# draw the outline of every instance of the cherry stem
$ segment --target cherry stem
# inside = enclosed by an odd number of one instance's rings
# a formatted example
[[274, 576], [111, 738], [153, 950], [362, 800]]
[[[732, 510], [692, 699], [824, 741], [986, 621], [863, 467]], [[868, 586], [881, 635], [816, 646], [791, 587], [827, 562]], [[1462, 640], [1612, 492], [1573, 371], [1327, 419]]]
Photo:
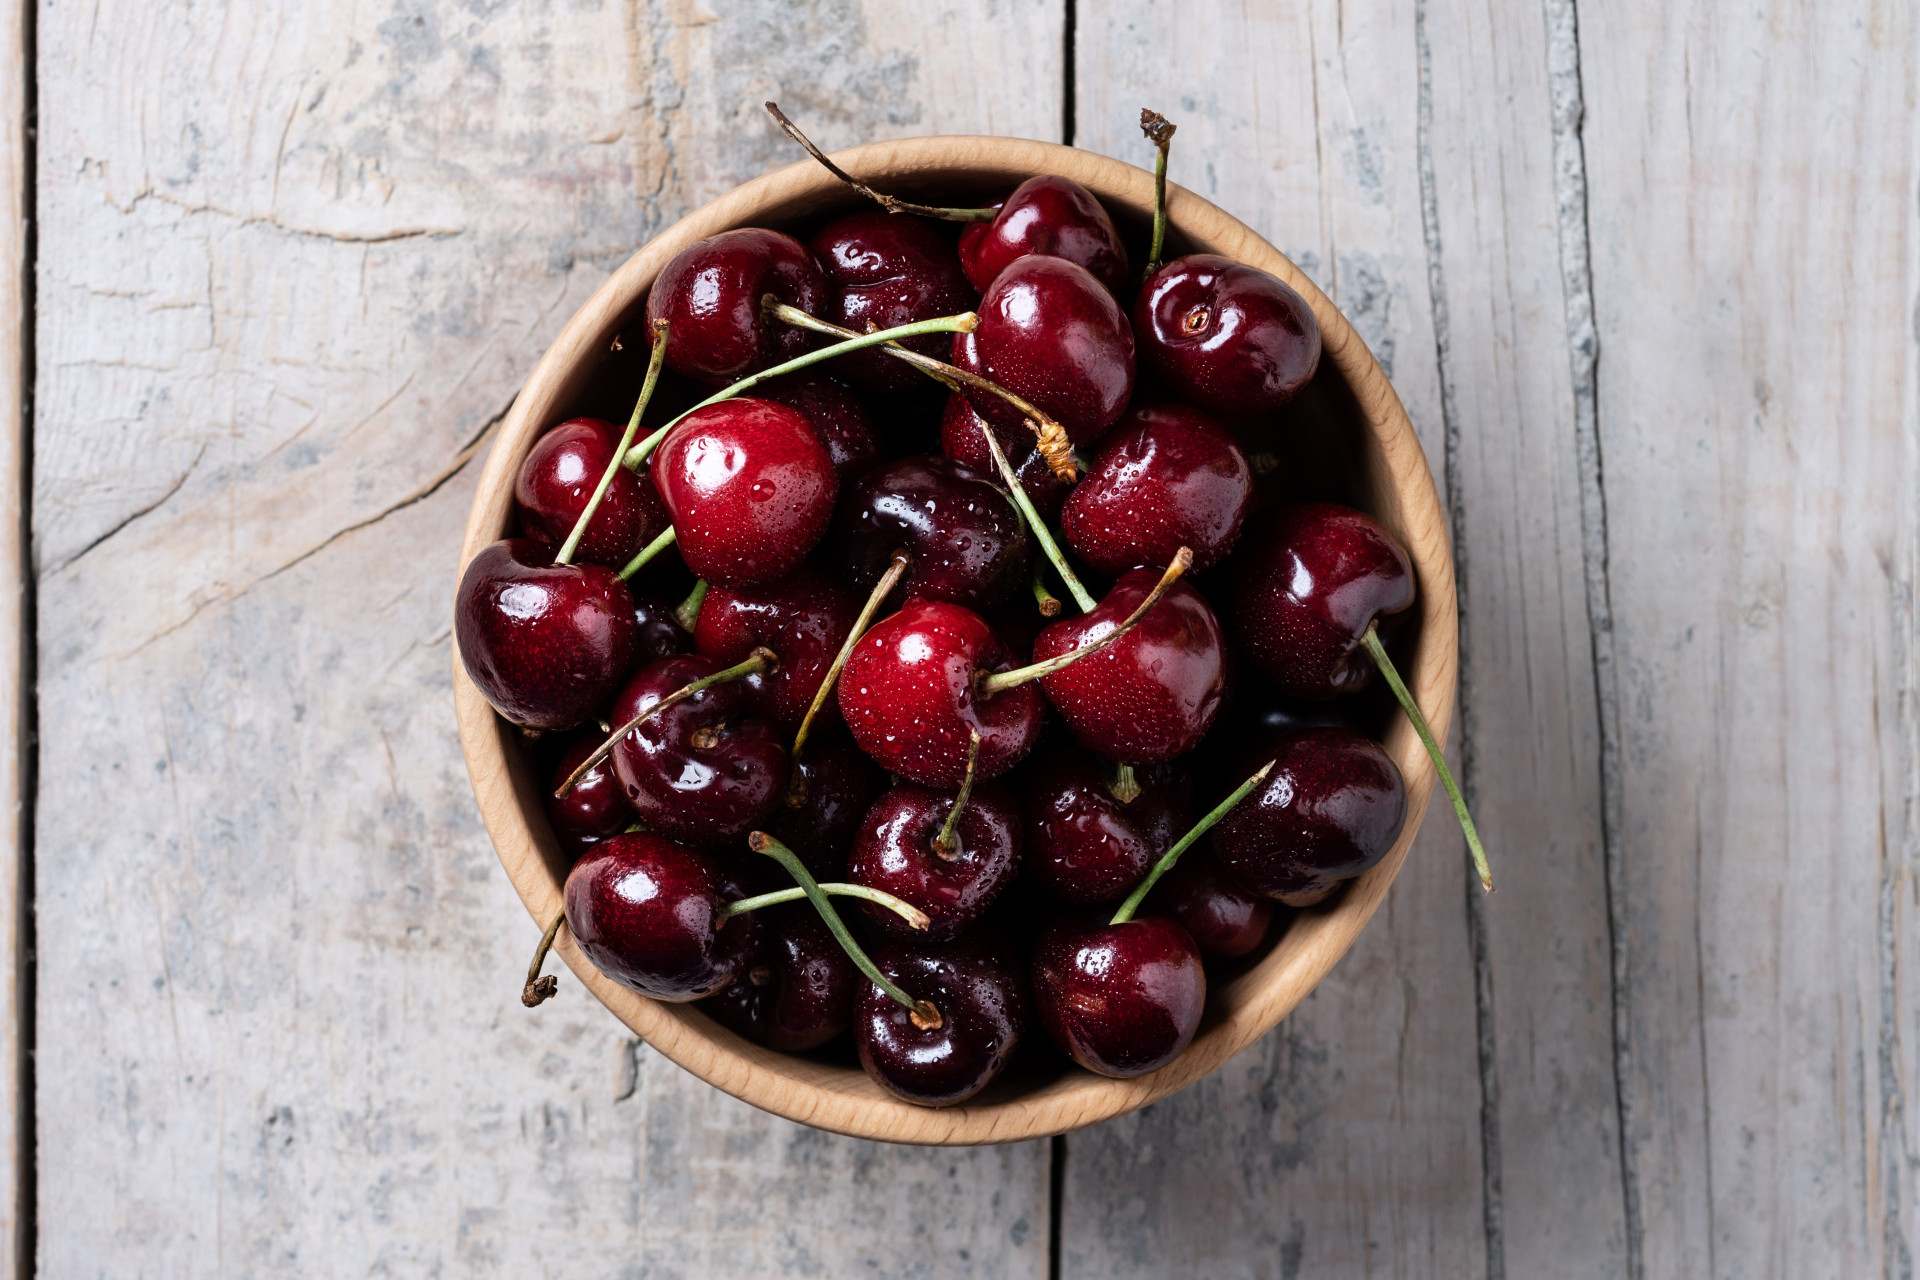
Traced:
[[1014, 670], [985, 676], [978, 685], [980, 696], [988, 697], [1012, 687], [1053, 674], [1111, 645], [1133, 629], [1165, 595], [1175, 582], [1191, 565], [1192, 555], [1189, 548], [1181, 547], [1151, 592], [1121, 624], [1099, 638], [1068, 653]]
[[[827, 882], [819, 884], [820, 890], [827, 895], [858, 898], [884, 907], [898, 915], [913, 929], [923, 931], [929, 927], [930, 919], [922, 910], [887, 892], [858, 884]], [[801, 901], [807, 897], [804, 888], [796, 887], [744, 898], [727, 904], [720, 913], [720, 922], [766, 907]]]
[[691, 633], [695, 630], [704, 600], [709, 590], [709, 583], [701, 578], [695, 584], [687, 598], [675, 608], [673, 614], [675, 621], [684, 631]]
[[[1078, 464], [1072, 452], [1072, 443], [1063, 426], [1028, 401], [993, 381], [912, 349], [889, 343], [885, 348], [886, 353], [913, 365], [944, 385], [956, 390], [963, 386], [972, 387], [1004, 400], [1027, 418], [1027, 425], [1036, 437], [1036, 447], [1062, 482], [1073, 483], [1079, 476]], [[768, 295], [767, 306], [775, 317], [810, 331], [847, 338], [878, 337], [879, 333], [861, 335], [779, 302]]]
[[553, 920], [544, 932], [529, 968], [522, 994], [522, 1004], [529, 1008], [537, 1007], [557, 993], [557, 977], [550, 975], [542, 977], [540, 971], [561, 927], [565, 922], [565, 910], [557, 911]]
[[958, 822], [969, 801], [976, 777], [977, 761], [981, 740], [977, 731], [970, 729], [966, 771], [963, 781], [942, 827], [932, 842], [935, 853], [944, 861], [955, 861], [961, 853], [957, 836]]
[[553, 794], [556, 799], [564, 798], [591, 769], [607, 758], [619, 741], [651, 718], [713, 686], [737, 680], [753, 674], [777, 672], [779, 665], [778, 656], [765, 646], [756, 646], [745, 661], [692, 681], [643, 709], [611, 733], [562, 783]]
[[748, 837], [749, 848], [775, 860], [793, 877], [851, 960], [880, 990], [913, 1013], [916, 1026], [931, 1029], [941, 1026], [941, 1014], [931, 1003], [915, 999], [887, 978], [872, 961], [851, 934], [824, 892], [798, 857], [778, 839], [762, 831], [752, 831]]
[[1464, 798], [1424, 715], [1408, 690], [1378, 636], [1376, 623], [1370, 623], [1361, 641], [1380, 669], [1394, 695], [1416, 730], [1436, 770], [1454, 808], [1471, 853], [1475, 870], [1484, 889], [1491, 894], [1494, 890], [1489, 862]]
[[1270, 761], [1233, 791], [1230, 795], [1206, 815], [1162, 856], [1145, 878], [1125, 900], [1110, 921], [1110, 925], [1120, 925], [1129, 921], [1157, 882], [1171, 870], [1185, 852], [1265, 779], [1274, 767], [1274, 762]]
[[1131, 804], [1141, 793], [1142, 789], [1138, 781], [1134, 765], [1121, 763], [1116, 766], [1115, 774], [1108, 784], [1109, 793], [1122, 805]]
[[855, 645], [868, 627], [881, 604], [891, 592], [909, 567], [910, 558], [905, 550], [895, 550], [890, 564], [868, 597], [815, 694], [796, 734], [790, 758], [797, 761], [813, 722], [831, 695]]
[[643, 385], [628, 424], [597, 486], [556, 557], [555, 564], [569, 564], [626, 456], [658, 381], [666, 348], [668, 322], [663, 319], [654, 322], [652, 327], [653, 345]]
[[984, 222], [993, 220], [1000, 210], [990, 208], [954, 208], [920, 205], [880, 192], [853, 178], [826, 155], [798, 129], [773, 101], [762, 104], [784, 132], [833, 175], [856, 192], [877, 202], [890, 213], [904, 213], [957, 222]]
[[1005, 485], [1009, 497], [1032, 531], [1048, 561], [1052, 564], [1083, 613], [1091, 611], [1097, 603], [1072, 570], [1052, 533], [1033, 505], [988, 423], [980, 418], [980, 428], [990, 453]]
[[677, 534], [673, 527], [669, 526], [620, 570], [618, 576], [623, 580], [627, 580], [676, 542]]
[[1157, 149], [1155, 168], [1155, 209], [1149, 257], [1144, 269], [1144, 275], [1151, 276], [1161, 265], [1167, 224], [1166, 209], [1166, 174], [1171, 140], [1177, 127], [1159, 113], [1143, 108], [1140, 117], [1140, 126], [1146, 137]]
[[1058, 616], [1062, 608], [1060, 600], [1052, 594], [1044, 579], [1044, 571], [1040, 563], [1036, 561], [1030, 580], [1030, 588], [1036, 601], [1039, 613], [1044, 617], [1051, 618]]

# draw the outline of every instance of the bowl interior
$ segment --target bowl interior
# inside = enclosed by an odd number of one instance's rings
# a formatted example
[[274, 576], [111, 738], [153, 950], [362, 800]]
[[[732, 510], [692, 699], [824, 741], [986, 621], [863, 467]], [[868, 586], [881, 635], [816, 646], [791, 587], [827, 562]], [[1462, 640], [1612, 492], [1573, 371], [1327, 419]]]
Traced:
[[[1384, 742], [1409, 784], [1409, 816], [1401, 838], [1383, 861], [1324, 906], [1294, 915], [1266, 955], [1226, 977], [1211, 977], [1207, 1013], [1192, 1047], [1163, 1070], [1131, 1081], [1107, 1080], [1033, 1055], [963, 1107], [934, 1110], [899, 1102], [876, 1087], [849, 1059], [796, 1057], [765, 1050], [722, 1028], [693, 1007], [657, 1003], [602, 978], [563, 932], [556, 950], [587, 987], [651, 1046], [710, 1083], [767, 1110], [838, 1132], [886, 1140], [945, 1144], [1008, 1141], [1062, 1132], [1135, 1109], [1199, 1079], [1276, 1025], [1340, 958], [1384, 896], [1414, 837], [1434, 783], [1433, 769], [1405, 717], [1393, 715]], [[1421, 597], [1398, 646], [1409, 686], [1442, 739], [1453, 699], [1457, 642], [1453, 579], [1442, 513], [1426, 462], [1396, 395], [1351, 326], [1298, 268], [1248, 228], [1202, 199], [1169, 185], [1170, 252], [1211, 251], [1272, 271], [1307, 297], [1321, 325], [1325, 354], [1313, 385], [1287, 412], [1287, 437], [1272, 448], [1283, 493], [1359, 505], [1389, 526], [1410, 550]], [[584, 414], [624, 420], [645, 368], [641, 313], [650, 281], [672, 256], [697, 239], [740, 225], [792, 229], [864, 203], [809, 160], [754, 180], [695, 212], [640, 250], [584, 305], [544, 356], [507, 417], [486, 465], [469, 520], [460, 565], [509, 530], [513, 478], [533, 442], [553, 422]], [[948, 203], [996, 198], [1030, 175], [1053, 172], [1078, 180], [1102, 199], [1132, 243], [1142, 242], [1152, 209], [1152, 175], [1131, 165], [1052, 144], [993, 138], [922, 138], [855, 148], [834, 157], [849, 171], [886, 191]], [[548, 829], [540, 792], [543, 780], [525, 760], [520, 735], [495, 714], [465, 675], [456, 652], [454, 678], [463, 742], [477, 799], [503, 864], [536, 922], [552, 920], [569, 863]]]

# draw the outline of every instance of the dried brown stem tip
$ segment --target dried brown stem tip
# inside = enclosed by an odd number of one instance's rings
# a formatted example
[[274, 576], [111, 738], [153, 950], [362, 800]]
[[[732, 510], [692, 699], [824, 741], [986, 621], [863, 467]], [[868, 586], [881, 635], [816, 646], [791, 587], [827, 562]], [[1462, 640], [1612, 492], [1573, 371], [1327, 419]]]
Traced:
[[1164, 116], [1149, 109], [1143, 108], [1140, 115], [1140, 126], [1147, 139], [1157, 147], [1163, 149], [1169, 146], [1177, 127]]
[[998, 211], [986, 208], [947, 208], [916, 204], [877, 190], [855, 179], [818, 148], [785, 114], [773, 101], [766, 101], [763, 106], [785, 134], [834, 176], [853, 190], [877, 202], [890, 213], [903, 213], [951, 221], [990, 221]]
[[522, 994], [522, 1004], [529, 1008], [537, 1007], [557, 993], [557, 978], [551, 975], [541, 976], [540, 971], [562, 925], [565, 921], [565, 914], [563, 910], [558, 912], [543, 935], [530, 966]]

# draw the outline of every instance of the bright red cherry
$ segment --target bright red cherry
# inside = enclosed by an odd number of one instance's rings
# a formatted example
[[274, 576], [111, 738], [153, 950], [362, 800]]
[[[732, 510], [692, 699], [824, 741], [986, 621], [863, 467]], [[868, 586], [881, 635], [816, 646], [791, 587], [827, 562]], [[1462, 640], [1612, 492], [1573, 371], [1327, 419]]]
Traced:
[[1281, 508], [1245, 537], [1230, 567], [1233, 635], [1239, 650], [1254, 669], [1292, 698], [1325, 699], [1357, 692], [1375, 680], [1377, 664], [1362, 646], [1363, 635], [1374, 621], [1404, 612], [1414, 604], [1416, 589], [1409, 557], [1391, 533], [1364, 512], [1332, 504], [1301, 504]]
[[793, 573], [825, 533], [832, 515], [838, 484], [831, 457], [811, 423], [798, 411], [768, 401], [742, 397], [717, 403], [685, 416], [664, 439], [653, 458], [653, 479], [674, 523], [679, 551], [688, 568], [713, 585], [731, 587], [770, 582]]
[[849, 1028], [861, 975], [809, 903], [771, 907], [728, 921], [727, 929], [758, 916], [756, 948], [730, 984], [706, 999], [701, 1008], [718, 1022], [755, 1043], [783, 1052], [805, 1052], [828, 1042]]
[[[809, 246], [823, 269], [828, 286], [828, 299], [819, 317], [857, 332], [888, 328], [971, 310], [978, 300], [978, 290], [969, 283], [952, 240], [936, 224], [921, 218], [870, 208], [831, 220], [808, 240]], [[924, 376], [906, 364], [877, 350], [863, 350], [836, 358], [832, 368], [855, 386], [878, 393], [916, 390]], [[941, 335], [905, 339], [903, 345], [936, 358], [944, 358], [947, 342]]]
[[564, 890], [566, 921], [583, 953], [607, 978], [660, 1001], [685, 1002], [705, 997], [727, 986], [752, 957], [758, 926], [751, 915], [735, 918], [720, 929], [722, 909], [731, 896], [715, 864], [707, 855], [651, 834], [614, 835], [585, 852], [569, 873]]
[[580, 735], [561, 757], [544, 799], [551, 826], [564, 849], [576, 855], [597, 842], [625, 831], [638, 819], [610, 763], [603, 761], [586, 771], [562, 797], [553, 794], [600, 744], [605, 735], [591, 730]]
[[862, 984], [855, 1008], [854, 1034], [861, 1063], [875, 1083], [904, 1100], [928, 1106], [946, 1106], [966, 1101], [987, 1086], [1004, 1068], [1020, 1041], [1029, 1018], [1026, 982], [1016, 955], [1004, 939], [986, 929], [976, 929], [950, 942], [891, 939], [872, 950], [872, 961], [886, 976], [915, 997], [933, 1004], [941, 1017], [937, 1025], [920, 1025], [912, 1014], [870, 981]]
[[848, 866], [848, 878], [854, 883], [886, 891], [925, 911], [931, 922], [925, 932], [916, 932], [890, 910], [865, 901], [860, 904], [870, 922], [883, 933], [940, 940], [955, 937], [978, 919], [1019, 870], [1020, 813], [1011, 793], [998, 782], [976, 785], [956, 821], [949, 850], [937, 843], [956, 798], [952, 793], [900, 782], [877, 801], [862, 822]]
[[1194, 573], [1223, 561], [1239, 536], [1253, 497], [1253, 474], [1246, 455], [1231, 435], [1203, 412], [1169, 401], [1135, 405], [1101, 441], [1086, 475], [1073, 488], [1060, 514], [1063, 539], [1076, 555], [1103, 573], [1115, 576], [1139, 565], [1166, 566], [1182, 546], [1192, 549]]
[[[518, 473], [515, 490], [516, 510], [524, 532], [556, 551], [563, 545], [601, 480], [621, 440], [622, 428], [603, 419], [579, 418], [558, 424], [536, 442]], [[671, 523], [652, 486], [622, 466], [616, 473], [573, 556], [573, 560], [620, 569]]]
[[819, 881], [845, 880], [849, 854], [863, 818], [886, 784], [885, 774], [841, 731], [812, 733], [795, 761], [784, 798], [767, 830], [795, 853]]
[[983, 618], [970, 610], [944, 602], [912, 601], [871, 628], [853, 648], [837, 687], [842, 712], [856, 742], [884, 769], [926, 786], [956, 788], [965, 778], [970, 733], [979, 733], [978, 776], [982, 781], [1005, 773], [1030, 751], [1041, 727], [1041, 699], [1030, 683], [985, 695], [979, 687], [984, 676], [1011, 669], [1007, 650]]
[[1406, 789], [1398, 767], [1377, 743], [1347, 729], [1308, 729], [1281, 739], [1254, 759], [1254, 767], [1271, 759], [1276, 765], [1265, 781], [1220, 821], [1213, 831], [1214, 851], [1220, 867], [1245, 887], [1294, 906], [1307, 906], [1328, 896], [1339, 882], [1358, 876], [1383, 858], [1401, 834], [1406, 814]]
[[1133, 326], [1140, 348], [1140, 365], [1179, 398], [1218, 416], [1235, 420], [1267, 415], [1283, 406], [1311, 380], [1321, 355], [1321, 334], [1310, 307], [1299, 293], [1270, 273], [1211, 254], [1193, 254], [1166, 263], [1145, 281], [1133, 308]]
[[754, 396], [782, 404], [804, 414], [820, 435], [843, 487], [879, 462], [883, 454], [878, 432], [863, 400], [848, 387], [808, 368], [755, 385]]
[[[1035, 437], [1028, 428], [992, 425], [990, 429], [1014, 468], [1021, 487], [1042, 518], [1050, 521], [1058, 516], [1071, 487], [1056, 476], [1036, 445]], [[982, 435], [983, 422], [964, 395], [954, 391], [947, 399], [941, 421], [941, 451], [948, 457], [988, 477], [997, 474], [997, 467]]]
[[[961, 369], [983, 377], [1020, 396], [1059, 422], [1074, 444], [1088, 444], [1109, 429], [1122, 415], [1133, 392], [1135, 368], [1134, 338], [1125, 315], [1112, 294], [1080, 266], [1056, 257], [1031, 256], [1017, 260], [997, 277], [981, 299], [977, 328], [954, 336], [951, 362]], [[970, 391], [967, 397], [982, 416], [1000, 425], [1024, 428], [1022, 415], [1004, 400], [984, 392]]]
[[456, 597], [455, 638], [469, 677], [503, 717], [523, 727], [540, 730], [568, 730], [588, 719], [616, 690], [633, 662], [638, 638], [633, 603], [624, 583], [610, 570], [594, 564], [557, 565], [530, 539], [496, 542], [475, 556], [463, 575]]
[[1205, 1006], [1206, 984], [1200, 953], [1182, 926], [1164, 917], [1139, 917], [1114, 926], [1096, 917], [1069, 916], [1056, 920], [1042, 932], [1032, 954], [1033, 997], [1039, 1017], [1055, 1044], [1086, 1069], [1111, 1077], [1129, 1078], [1147, 1074], [1172, 1062], [1192, 1041]]
[[1264, 940], [1273, 915], [1273, 902], [1244, 888], [1225, 874], [1203, 848], [1194, 850], [1185, 855], [1158, 883], [1147, 898], [1147, 906], [1157, 914], [1172, 918], [1188, 932], [1203, 955], [1222, 958], [1238, 958], [1252, 953]]
[[1129, 272], [1127, 252], [1109, 215], [1099, 201], [1080, 184], [1058, 176], [1037, 176], [1022, 183], [1001, 205], [992, 222], [969, 224], [961, 234], [959, 253], [968, 278], [978, 290], [985, 292], [1011, 263], [1032, 254], [1068, 260], [1086, 269], [1116, 296], [1124, 290]]
[[767, 294], [802, 311], [817, 314], [827, 299], [827, 283], [811, 253], [796, 239], [775, 231], [749, 228], [726, 231], [685, 248], [661, 270], [649, 293], [646, 310], [649, 334], [655, 321], [666, 320], [669, 326], [667, 368], [711, 386], [724, 386], [742, 377], [802, 355], [812, 343], [809, 333], [769, 317], [762, 302]]
[[[1115, 901], [1127, 894], [1194, 821], [1191, 782], [1176, 765], [1142, 766], [1129, 778], [1138, 793], [1126, 789], [1112, 767], [1080, 750], [1066, 746], [1046, 753], [1030, 773], [1021, 799], [1027, 837], [1022, 869], [1033, 882], [1060, 900], [1072, 903]], [[1125, 802], [1117, 795], [1132, 794]]]
[[[744, 661], [757, 646], [771, 650], [780, 661], [776, 671], [749, 675], [740, 681], [750, 713], [764, 717], [788, 734], [796, 730], [858, 616], [859, 604], [843, 585], [811, 566], [802, 566], [797, 572], [769, 585], [734, 588], [711, 586], [700, 607], [694, 634], [694, 649], [725, 667]], [[823, 706], [824, 723], [831, 724], [838, 714], [830, 706]]]
[[909, 569], [891, 598], [946, 601], [979, 610], [1003, 604], [1025, 585], [1031, 546], [1022, 517], [1003, 491], [985, 475], [943, 456], [913, 456], [880, 465], [852, 484], [836, 518], [835, 540], [845, 577], [862, 593], [873, 591], [899, 548], [909, 551]]
[[[711, 845], [745, 833], [765, 820], [780, 802], [788, 777], [786, 750], [771, 724], [747, 714], [747, 693], [738, 682], [715, 684], [661, 711], [623, 736], [612, 750], [612, 762], [630, 803], [648, 828], [672, 839]], [[723, 670], [720, 664], [699, 654], [663, 659], [639, 670], [615, 700], [609, 719], [618, 726], [690, 683]]]

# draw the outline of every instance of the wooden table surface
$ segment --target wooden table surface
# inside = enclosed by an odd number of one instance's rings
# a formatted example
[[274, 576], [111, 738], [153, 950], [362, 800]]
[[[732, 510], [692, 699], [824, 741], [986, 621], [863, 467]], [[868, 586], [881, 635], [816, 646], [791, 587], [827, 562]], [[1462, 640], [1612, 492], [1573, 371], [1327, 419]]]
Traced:
[[[0, 502], [30, 484], [30, 522], [0, 532], [0, 564], [25, 566], [0, 622], [0, 719], [31, 736], [6, 782], [28, 858], [0, 874], [1, 956], [29, 946], [0, 1060], [32, 1052], [0, 1139], [29, 1149], [0, 1190], [13, 1273], [51, 1276], [1214, 1277], [1912, 1277], [1919, 1242], [1920, 678], [1913, 597], [1920, 552], [1919, 18], [1910, 4], [1687, 0], [1288, 0], [1254, 5], [1136, 0], [380, 0], [9, 2], [1, 20], [0, 257], [0, 343], [30, 379], [0, 391]], [[536, 928], [513, 897], [473, 809], [449, 701], [449, 618], [457, 540], [488, 434], [549, 339], [613, 266], [684, 211], [795, 155], [759, 111], [774, 96], [826, 146], [932, 132], [1051, 138], [1145, 163], [1141, 105], [1177, 120], [1172, 176], [1256, 226], [1330, 292], [1380, 357], [1423, 436], [1453, 520], [1463, 611], [1462, 698], [1452, 747], [1501, 877], [1491, 900], [1470, 889], [1457, 831], [1436, 810], [1381, 916], [1307, 1005], [1229, 1068], [1163, 1105], [1063, 1140], [980, 1150], [907, 1149], [839, 1139], [749, 1110], [648, 1052], [573, 983], [535, 1014], [516, 999]]]

